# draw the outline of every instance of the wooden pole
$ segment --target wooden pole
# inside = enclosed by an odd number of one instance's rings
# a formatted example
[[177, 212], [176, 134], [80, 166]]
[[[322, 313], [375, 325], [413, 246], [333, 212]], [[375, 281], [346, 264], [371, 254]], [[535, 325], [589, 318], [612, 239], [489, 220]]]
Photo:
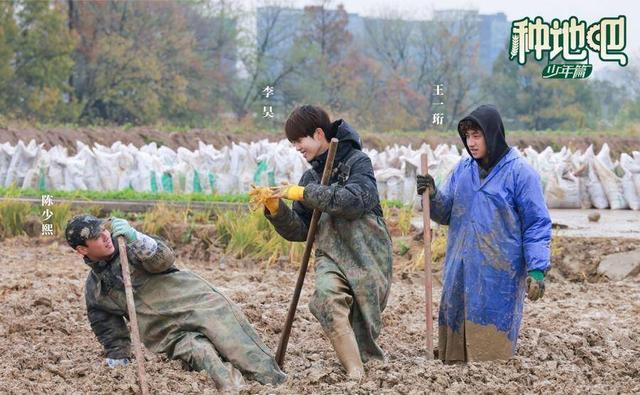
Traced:
[[[317, 229], [317, 225], [321, 214], [320, 210], [314, 209], [307, 235], [304, 253], [295, 288], [293, 297], [290, 304], [284, 328], [281, 336], [276, 354], [276, 361], [282, 369], [284, 360], [291, 330], [297, 307], [307, 270], [311, 252], [313, 245]], [[321, 185], [327, 185], [329, 181], [332, 171], [334, 159], [338, 144], [338, 139], [332, 138], [330, 143], [321, 181]]]
[[118, 236], [120, 262], [122, 270], [122, 274], [125, 290], [126, 300], [130, 325], [130, 329], [137, 366], [138, 378], [140, 389], [142, 395], [148, 395], [149, 391], [147, 385], [144, 364], [144, 357], [140, 340], [139, 330], [132, 287], [127, 254], [125, 238], [122, 236]]
[[[422, 194], [423, 220], [423, 232], [424, 254], [424, 277], [425, 299], [426, 336], [427, 356], [429, 359], [433, 359], [434, 355], [433, 350], [433, 334], [432, 293], [431, 241], [430, 214], [429, 188]], [[428, 175], [428, 157], [426, 153], [421, 153], [421, 169], [422, 175]]]

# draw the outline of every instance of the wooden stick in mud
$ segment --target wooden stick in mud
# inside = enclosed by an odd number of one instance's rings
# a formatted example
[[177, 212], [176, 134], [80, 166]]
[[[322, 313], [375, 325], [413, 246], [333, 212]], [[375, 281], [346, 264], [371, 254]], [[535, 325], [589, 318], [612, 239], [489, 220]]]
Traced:
[[149, 392], [146, 380], [146, 375], [144, 365], [144, 357], [140, 340], [139, 330], [133, 295], [133, 293], [128, 261], [125, 238], [123, 236], [119, 236], [118, 238], [120, 262], [122, 270], [122, 274], [125, 290], [126, 300], [130, 325], [130, 329], [137, 366], [138, 378], [140, 389], [142, 395], [148, 395]]
[[[433, 350], [433, 337], [432, 298], [432, 276], [431, 253], [431, 240], [430, 217], [430, 210], [429, 191], [427, 188], [422, 196], [423, 218], [423, 232], [424, 254], [424, 276], [425, 298], [426, 337], [427, 355], [428, 359], [433, 359], [434, 355]], [[426, 153], [421, 153], [421, 169], [422, 175], [427, 175], [428, 171], [428, 158]]]
[[[282, 369], [290, 334], [306, 273], [317, 229], [317, 225], [321, 214], [320, 210], [314, 209], [307, 235], [304, 253], [295, 288], [293, 297], [290, 304], [287, 316], [276, 354], [276, 361]], [[330, 143], [321, 181], [321, 185], [327, 185], [329, 181], [332, 171], [334, 159], [338, 144], [338, 139], [332, 138]]]

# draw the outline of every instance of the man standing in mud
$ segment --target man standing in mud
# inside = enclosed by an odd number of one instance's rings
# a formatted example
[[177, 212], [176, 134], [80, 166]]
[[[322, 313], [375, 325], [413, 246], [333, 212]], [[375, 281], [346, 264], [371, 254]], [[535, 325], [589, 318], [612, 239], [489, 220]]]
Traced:
[[523, 309], [525, 292], [531, 301], [539, 299], [544, 294], [544, 274], [550, 265], [551, 220], [544, 199], [540, 178], [531, 166], [513, 149], [507, 145], [502, 121], [496, 107], [483, 104], [459, 122], [458, 131], [463, 143], [471, 157], [460, 161], [441, 189], [437, 189], [431, 176], [417, 176], [418, 194], [422, 195], [428, 189], [431, 208], [431, 218], [438, 223], [449, 226], [446, 255], [443, 273], [443, 286], [439, 317], [439, 358], [445, 361], [480, 361], [508, 359], [514, 355]]
[[[364, 376], [363, 362], [373, 359], [384, 359], [383, 351], [376, 342], [382, 327], [382, 313], [385, 308], [391, 286], [392, 258], [391, 240], [384, 221], [371, 160], [362, 150], [360, 137], [354, 129], [342, 119], [331, 122], [327, 113], [321, 107], [306, 105], [294, 109], [285, 124], [285, 135], [312, 166], [303, 175], [298, 185], [286, 186], [279, 196], [294, 201], [291, 208], [275, 196], [265, 204], [265, 215], [281, 236], [291, 241], [305, 241], [314, 208], [321, 211], [316, 238], [315, 270], [316, 274], [315, 291], [308, 306], [320, 323], [350, 379], [359, 380]], [[335, 136], [339, 141], [329, 185], [321, 185], [320, 181], [328, 154], [329, 142]]]
[[235, 392], [242, 381], [242, 374], [261, 383], [279, 384], [287, 377], [277, 365], [272, 353], [260, 339], [239, 308], [201, 277], [192, 272], [176, 268], [174, 252], [162, 240], [148, 236], [132, 228], [126, 220], [115, 218], [111, 220], [111, 234], [104, 226], [102, 221], [90, 215], [80, 215], [70, 219], [65, 231], [66, 240], [75, 251], [84, 257], [84, 261], [91, 269], [86, 282], [85, 291], [88, 318], [92, 329], [105, 350], [107, 364], [111, 367], [128, 363], [130, 356], [130, 342], [129, 331], [124, 319], [127, 315], [127, 310], [117, 237], [124, 236], [127, 241], [127, 255], [129, 262], [141, 340], [149, 350], [166, 354], [169, 358], [182, 360], [195, 370], [206, 370], [220, 390]]

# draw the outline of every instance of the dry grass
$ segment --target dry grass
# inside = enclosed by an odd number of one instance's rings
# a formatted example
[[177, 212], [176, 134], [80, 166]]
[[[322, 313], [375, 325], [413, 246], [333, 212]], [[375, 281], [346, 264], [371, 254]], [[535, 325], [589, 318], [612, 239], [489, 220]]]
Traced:
[[[299, 268], [304, 250], [304, 243], [293, 243], [282, 238], [264, 216], [262, 210], [254, 211], [199, 211], [174, 208], [161, 203], [142, 215], [140, 230], [145, 233], [159, 235], [177, 245], [190, 243], [193, 230], [197, 225], [212, 225], [215, 229], [215, 244], [223, 249], [224, 253], [239, 259], [248, 259], [254, 261], [265, 269], [271, 269], [285, 265]], [[411, 219], [414, 213], [410, 206], [399, 207], [383, 203], [385, 218], [393, 234], [396, 258], [395, 269], [400, 272], [414, 272], [423, 270], [424, 256], [422, 243], [413, 241], [411, 235]], [[24, 223], [28, 216], [33, 213], [35, 208], [26, 203], [7, 200], [0, 203], [0, 234], [9, 237], [24, 233]], [[68, 204], [56, 204], [52, 210], [54, 215], [48, 222], [53, 223], [55, 234], [61, 234], [74, 211]], [[441, 228], [434, 232], [431, 248], [434, 269], [438, 269], [444, 256], [446, 245], [446, 228]], [[114, 211], [110, 215], [136, 221], [140, 216]], [[101, 208], [96, 206], [93, 211], [97, 214]]]
[[[433, 231], [431, 245], [431, 258], [432, 270], [439, 270], [443, 262], [446, 250], [447, 233], [446, 228], [440, 228]], [[395, 264], [395, 270], [399, 272], [418, 272], [424, 270], [424, 248], [422, 242], [418, 242], [413, 248], [408, 251], [414, 251], [409, 260], [401, 260]]]
[[161, 235], [165, 229], [169, 226], [183, 223], [187, 223], [188, 215], [188, 210], [175, 210], [162, 203], [161, 203], [145, 213], [142, 230], [145, 234], [154, 234]]
[[402, 207], [398, 209], [397, 220], [397, 225], [400, 232], [403, 237], [409, 234], [411, 230], [411, 220], [414, 214], [413, 207], [408, 205]]
[[381, 205], [383, 212], [384, 219], [392, 234], [395, 235], [399, 233], [400, 236], [408, 236], [411, 230], [411, 220], [414, 214], [414, 208], [410, 205], [401, 205], [399, 206], [393, 202], [387, 201], [382, 201]]
[[246, 212], [226, 211], [218, 213], [215, 223], [218, 242], [225, 248], [225, 253], [230, 254], [238, 258], [251, 258], [262, 262], [267, 269], [281, 258], [288, 258], [289, 263], [299, 266], [304, 248], [303, 243], [293, 243], [285, 240], [278, 234], [261, 212]]
[[56, 234], [63, 234], [67, 223], [72, 216], [73, 215], [70, 204], [65, 203], [61, 204], [56, 203], [51, 209], [53, 216], [46, 222], [53, 224], [54, 232]]
[[304, 247], [303, 243], [292, 243], [282, 238], [264, 216], [261, 212], [255, 212], [228, 210], [215, 212], [211, 211], [192, 211], [188, 209], [178, 210], [160, 204], [145, 214], [142, 229], [144, 233], [160, 235], [177, 243], [188, 243], [193, 229], [196, 224], [210, 224], [215, 227], [216, 243], [223, 248], [225, 253], [239, 259], [251, 259], [257, 261], [266, 268], [270, 268], [276, 263], [282, 260], [299, 267]]

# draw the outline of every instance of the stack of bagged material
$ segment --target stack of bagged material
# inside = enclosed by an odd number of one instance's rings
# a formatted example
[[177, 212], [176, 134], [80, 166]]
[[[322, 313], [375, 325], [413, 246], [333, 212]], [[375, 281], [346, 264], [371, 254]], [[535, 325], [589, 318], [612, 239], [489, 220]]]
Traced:
[[[21, 188], [36, 188], [44, 190], [89, 190], [110, 191], [130, 188], [137, 191], [158, 192], [199, 192], [223, 194], [247, 193], [251, 185], [273, 186], [282, 182], [296, 183], [309, 165], [287, 140], [276, 142], [261, 141], [233, 144], [218, 149], [201, 141], [194, 152], [182, 147], [176, 150], [153, 143], [139, 147], [116, 142], [109, 147], [96, 144], [92, 147], [77, 141], [76, 155], [69, 155], [66, 148], [57, 146], [47, 150], [33, 141], [25, 145], [21, 140], [15, 147], [8, 143], [0, 144], [0, 186], [17, 186]], [[530, 147], [518, 151], [540, 174], [547, 204], [551, 208], [583, 208], [640, 209], [640, 152], [623, 153], [618, 160], [612, 161], [608, 145], [604, 144], [597, 156], [592, 146], [583, 152], [563, 148], [557, 152], [549, 147], [539, 152]], [[466, 150], [460, 151], [453, 145], [440, 145], [433, 149], [424, 143], [419, 147], [392, 145], [381, 151], [364, 150], [371, 158], [381, 198], [412, 203], [415, 197], [415, 177], [420, 168], [420, 155], [425, 152], [429, 159], [429, 170], [438, 186], [442, 184], [461, 159], [468, 156]]]

